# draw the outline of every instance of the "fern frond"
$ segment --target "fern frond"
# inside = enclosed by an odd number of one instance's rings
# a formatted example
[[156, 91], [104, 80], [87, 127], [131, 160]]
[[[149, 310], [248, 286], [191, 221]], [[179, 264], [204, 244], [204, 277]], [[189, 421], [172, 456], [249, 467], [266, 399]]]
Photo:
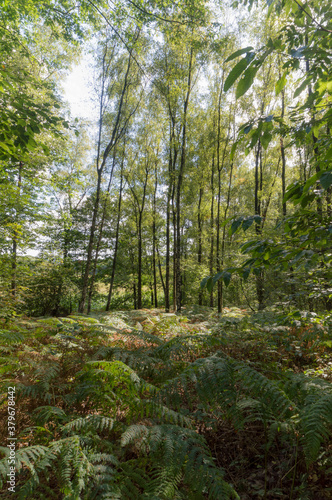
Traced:
[[0, 329], [0, 344], [8, 345], [21, 343], [24, 339], [24, 335], [23, 334], [18, 332]]
[[293, 402], [289, 398], [285, 391], [280, 388], [276, 382], [272, 381], [257, 371], [246, 364], [245, 363], [235, 362], [234, 367], [236, 371], [236, 379], [241, 385], [243, 391], [264, 404], [268, 410], [268, 408], [272, 410], [276, 414], [282, 415], [289, 414], [289, 408], [295, 406]]
[[95, 430], [97, 429], [101, 431], [107, 430], [109, 431], [113, 429], [114, 424], [114, 420], [108, 417], [100, 415], [89, 415], [86, 417], [81, 417], [71, 421], [62, 427], [62, 430], [65, 434], [74, 431], [85, 431], [91, 429]]
[[66, 413], [61, 408], [52, 406], [41, 406], [34, 410], [34, 415], [36, 422], [37, 422], [41, 425], [43, 425], [48, 422], [53, 421], [63, 421], [66, 417]]
[[317, 400], [313, 402], [311, 398], [308, 398], [305, 406], [301, 409], [300, 416], [300, 424], [302, 432], [301, 441], [302, 443], [307, 465], [309, 465], [316, 460], [322, 443], [327, 437], [332, 435], [332, 393], [328, 394], [324, 394]]

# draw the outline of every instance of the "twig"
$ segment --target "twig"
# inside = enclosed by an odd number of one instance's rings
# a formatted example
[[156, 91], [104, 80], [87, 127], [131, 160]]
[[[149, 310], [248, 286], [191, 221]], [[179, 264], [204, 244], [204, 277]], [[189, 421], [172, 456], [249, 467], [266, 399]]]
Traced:
[[294, 1], [303, 12], [318, 26], [321, 30], [326, 32], [328, 33], [332, 33], [332, 31], [330, 30], [329, 30], [323, 26], [308, 12], [305, 9], [298, 1], [299, 0], [294, 0]]

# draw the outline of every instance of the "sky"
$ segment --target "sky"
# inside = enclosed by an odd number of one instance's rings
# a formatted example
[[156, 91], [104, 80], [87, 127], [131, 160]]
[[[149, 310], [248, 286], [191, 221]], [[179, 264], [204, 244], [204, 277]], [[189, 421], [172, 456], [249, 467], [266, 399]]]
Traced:
[[69, 104], [72, 117], [76, 117], [91, 120], [95, 120], [95, 107], [92, 101], [89, 97], [92, 94], [91, 89], [92, 81], [91, 83], [92, 70], [87, 57], [83, 56], [80, 63], [74, 66], [68, 75], [64, 80], [62, 84], [65, 99]]

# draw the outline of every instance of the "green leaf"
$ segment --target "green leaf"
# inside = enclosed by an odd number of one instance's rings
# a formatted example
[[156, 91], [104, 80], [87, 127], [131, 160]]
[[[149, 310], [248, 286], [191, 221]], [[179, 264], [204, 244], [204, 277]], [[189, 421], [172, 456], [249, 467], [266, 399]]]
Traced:
[[223, 280], [227, 288], [229, 285], [231, 280], [232, 274], [229, 272], [224, 271], [223, 274]]
[[206, 287], [209, 292], [211, 293], [212, 290], [214, 285], [213, 278], [211, 277], [209, 277], [206, 283]]
[[272, 138], [272, 134], [270, 132], [266, 131], [261, 137], [261, 142], [264, 149], [266, 150]]
[[319, 179], [320, 183], [325, 190], [329, 189], [329, 188], [332, 184], [332, 171], [327, 171], [329, 172], [324, 172]]
[[253, 47], [250, 46], [242, 49], [240, 49], [238, 50], [232, 54], [227, 58], [225, 62], [228, 62], [232, 60], [245, 53], [247, 53], [254, 50]]
[[246, 280], [249, 276], [251, 269], [250, 267], [245, 267], [247, 268], [244, 268], [241, 275], [242, 279]]
[[285, 71], [281, 77], [277, 82], [275, 86], [275, 94], [277, 95], [282, 91], [285, 86], [287, 82], [287, 71]]
[[251, 86], [253, 82], [255, 76], [257, 72], [260, 67], [260, 64], [256, 66], [252, 65], [250, 66], [246, 69], [244, 74], [239, 82], [237, 86], [236, 93], [236, 99], [237, 99], [246, 93], [247, 91]]
[[243, 231], [245, 231], [252, 225], [254, 221], [253, 217], [249, 217], [243, 222], [242, 227]]
[[237, 230], [241, 225], [243, 221], [244, 218], [242, 217], [237, 218], [239, 219], [234, 220], [229, 230], [230, 237], [231, 236], [237, 231]]
[[224, 92], [227, 92], [234, 83], [247, 67], [249, 63], [247, 59], [248, 58], [243, 58], [238, 62], [230, 72], [226, 79], [224, 86]]
[[232, 161], [234, 157], [235, 152], [238, 144], [236, 141], [232, 146], [230, 154], [230, 160]]
[[308, 85], [312, 79], [311, 77], [306, 79], [301, 83], [301, 84], [294, 92], [294, 93], [293, 97], [296, 98], [303, 90], [307, 88]]
[[302, 58], [303, 56], [303, 51], [308, 47], [306, 46], [302, 46], [296, 49], [293, 49], [290, 51], [290, 55], [295, 58]]
[[209, 279], [210, 279], [210, 276], [206, 277], [204, 277], [201, 282], [200, 284], [200, 288], [205, 288]]

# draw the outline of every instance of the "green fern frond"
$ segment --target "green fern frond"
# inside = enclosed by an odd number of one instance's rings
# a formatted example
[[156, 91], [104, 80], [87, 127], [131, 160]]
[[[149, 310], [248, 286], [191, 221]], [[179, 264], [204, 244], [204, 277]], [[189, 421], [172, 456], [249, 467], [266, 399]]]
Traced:
[[127, 350], [116, 347], [104, 347], [99, 349], [94, 356], [94, 360], [103, 359], [122, 362], [143, 376], [144, 375], [148, 374], [149, 376], [153, 376], [157, 370], [156, 365], [161, 361], [156, 357], [152, 356], [150, 350], [138, 349], [134, 351]]
[[143, 340], [150, 344], [160, 345], [165, 342], [157, 336], [142, 330], [138, 330], [133, 328], [129, 332], [126, 328], [126, 331], [110, 326], [103, 325], [100, 329], [105, 336], [105, 331], [116, 332], [120, 334], [124, 340], [130, 340], [136, 338]]
[[101, 431], [107, 430], [109, 431], [113, 429], [114, 424], [114, 420], [108, 417], [100, 415], [89, 415], [86, 417], [81, 417], [71, 421], [62, 427], [62, 430], [65, 434], [74, 431], [85, 431], [91, 429], [95, 430], [97, 429]]
[[289, 398], [285, 391], [280, 388], [276, 382], [272, 381], [251, 367], [244, 363], [234, 362], [234, 366], [236, 373], [236, 379], [241, 385], [242, 390], [247, 394], [262, 402], [268, 408], [274, 411], [275, 414], [284, 415], [290, 413], [289, 408], [294, 406], [294, 404]]
[[307, 404], [301, 409], [300, 416], [300, 425], [302, 432], [301, 440], [305, 455], [307, 465], [309, 465], [317, 459], [322, 442], [332, 435], [332, 394], [322, 394], [320, 398], [314, 402], [308, 397]]
[[24, 335], [23, 334], [18, 332], [0, 329], [0, 344], [8, 345], [21, 343], [24, 339]]
[[60, 421], [60, 422], [66, 419], [66, 413], [61, 408], [53, 406], [41, 406], [34, 410], [34, 418], [36, 422], [40, 425], [43, 425], [48, 422], [53, 421]]
[[[193, 428], [193, 423], [192, 419], [184, 415], [179, 412], [173, 410], [164, 405], [159, 404], [152, 400], [142, 400], [137, 411], [139, 411], [141, 417], [145, 417], [154, 418], [160, 420], [164, 423], [168, 423], [178, 425], [183, 427]], [[133, 413], [135, 413], [135, 408]]]

